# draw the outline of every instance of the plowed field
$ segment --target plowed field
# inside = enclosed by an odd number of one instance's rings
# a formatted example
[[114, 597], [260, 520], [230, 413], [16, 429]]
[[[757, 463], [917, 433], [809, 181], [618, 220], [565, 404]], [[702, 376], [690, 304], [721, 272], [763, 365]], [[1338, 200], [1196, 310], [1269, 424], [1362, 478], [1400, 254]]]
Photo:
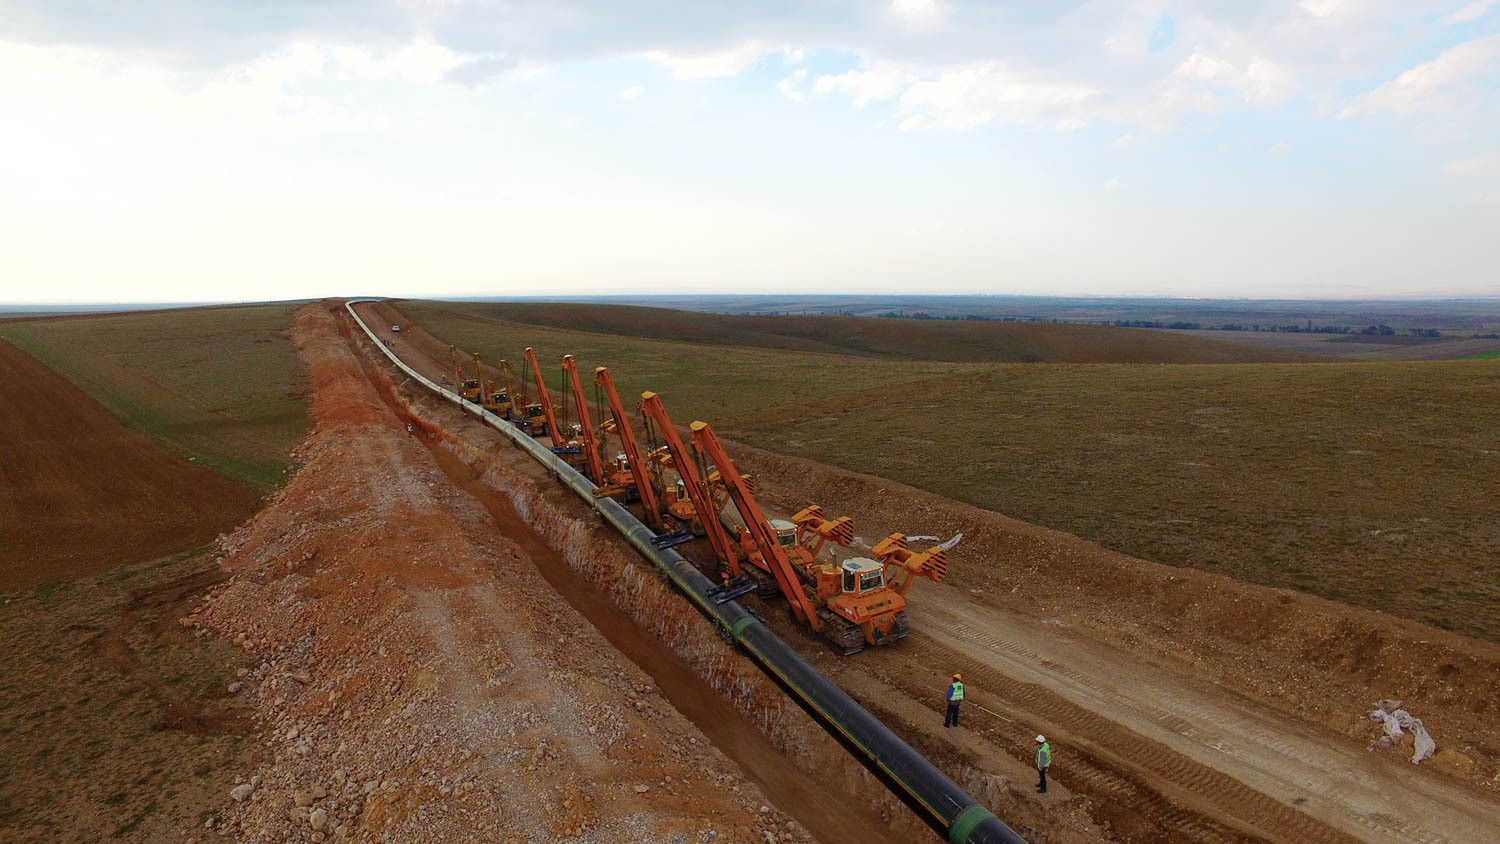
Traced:
[[259, 497], [253, 489], [227, 479], [159, 447], [127, 429], [101, 405], [49, 369], [10, 344], [0, 340], [0, 406], [6, 414], [5, 435], [0, 441], [0, 574], [0, 593], [91, 574], [119, 564], [154, 558], [212, 540], [253, 513]]

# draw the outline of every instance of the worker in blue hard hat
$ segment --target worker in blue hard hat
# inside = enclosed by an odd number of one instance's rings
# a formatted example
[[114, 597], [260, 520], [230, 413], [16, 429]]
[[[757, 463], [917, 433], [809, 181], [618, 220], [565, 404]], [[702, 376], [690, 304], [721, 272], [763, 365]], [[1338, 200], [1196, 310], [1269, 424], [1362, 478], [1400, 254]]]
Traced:
[[960, 705], [966, 696], [961, 673], [954, 673], [952, 677], [952, 681], [946, 695], [947, 706], [944, 724], [945, 728], [958, 726]]

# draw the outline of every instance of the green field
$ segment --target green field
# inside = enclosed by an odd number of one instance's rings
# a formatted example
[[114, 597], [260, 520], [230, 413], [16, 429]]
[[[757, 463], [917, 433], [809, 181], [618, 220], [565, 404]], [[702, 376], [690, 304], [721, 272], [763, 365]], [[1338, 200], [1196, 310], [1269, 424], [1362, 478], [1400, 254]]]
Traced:
[[1465, 356], [1459, 359], [1466, 360], [1500, 360], [1500, 350], [1483, 352]]
[[[1141, 558], [1217, 571], [1251, 582], [1294, 588], [1500, 641], [1500, 367], [1489, 361], [1193, 365], [941, 363], [643, 338], [520, 324], [486, 317], [483, 305], [402, 303], [401, 311], [442, 339], [515, 363], [523, 346], [534, 345], [545, 362], [572, 352], [584, 368], [607, 363], [628, 397], [647, 387], [661, 392], [679, 425], [703, 417], [731, 440], [889, 478], [1090, 539]], [[554, 362], [544, 372], [555, 390], [561, 382]], [[904, 330], [922, 332], [925, 323], [901, 320]], [[567, 315], [558, 310], [544, 321], [562, 324]], [[927, 347], [914, 335], [912, 349]]]
[[0, 321], [0, 336], [32, 355], [91, 395], [131, 428], [225, 476], [266, 492], [281, 485], [291, 461], [289, 452], [309, 428], [306, 376], [295, 349], [283, 333], [291, 326], [295, 305], [276, 304], [235, 307], [200, 308]]

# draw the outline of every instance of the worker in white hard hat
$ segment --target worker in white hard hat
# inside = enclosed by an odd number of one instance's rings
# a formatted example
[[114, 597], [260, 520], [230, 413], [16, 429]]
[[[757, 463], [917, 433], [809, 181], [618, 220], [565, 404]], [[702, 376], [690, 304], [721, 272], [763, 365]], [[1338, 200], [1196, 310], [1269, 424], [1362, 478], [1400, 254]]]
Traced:
[[1038, 793], [1047, 793], [1047, 770], [1052, 760], [1052, 755], [1050, 747], [1044, 735], [1038, 734], [1035, 739], [1037, 744], [1036, 763], [1039, 774], [1039, 781], [1037, 787]]
[[952, 681], [946, 695], [947, 705], [944, 728], [958, 726], [960, 705], [965, 697], [965, 690], [960, 673], [954, 673], [952, 677]]

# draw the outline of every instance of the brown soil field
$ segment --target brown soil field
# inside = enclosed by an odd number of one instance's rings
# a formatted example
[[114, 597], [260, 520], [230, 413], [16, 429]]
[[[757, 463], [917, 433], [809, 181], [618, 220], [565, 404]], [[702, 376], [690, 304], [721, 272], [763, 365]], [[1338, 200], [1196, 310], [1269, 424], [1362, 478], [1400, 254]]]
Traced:
[[7, 514], [0, 522], [0, 592], [92, 574], [120, 564], [150, 559], [208, 542], [255, 512], [258, 493], [163, 449], [127, 429], [100, 404], [16, 347], [0, 340], [0, 406], [7, 408], [5, 430], [0, 439], [0, 512]]
[[[754, 474], [763, 498], [785, 513], [813, 500], [854, 519], [865, 544], [891, 530], [965, 538], [950, 556], [950, 578], [944, 585], [919, 584], [912, 592], [914, 634], [902, 644], [840, 659], [787, 623], [774, 603], [761, 610], [829, 674], [996, 806], [999, 814], [1042, 812], [1039, 828], [1063, 839], [1092, 823], [1114, 840], [1486, 841], [1500, 820], [1500, 748], [1493, 740], [1500, 647], [1426, 626], [1304, 595], [1133, 559], [1087, 542], [885, 480], [739, 446], [734, 454]], [[1394, 753], [1369, 754], [1364, 747], [1374, 733], [1363, 713], [1376, 699], [1397, 696], [1432, 729], [1441, 749], [1429, 764], [1415, 768]], [[1023, 793], [1031, 734], [1054, 736], [1062, 792], [1041, 806]], [[941, 731], [939, 699], [945, 676], [956, 668], [973, 678], [973, 710], [963, 731]], [[417, 346], [403, 331], [406, 354], [421, 362]], [[424, 366], [435, 376], [442, 367], [428, 358]]]
[[397, 308], [423, 324], [438, 312], [507, 322], [645, 339], [666, 340], [742, 349], [755, 348], [913, 360], [966, 362], [1139, 363], [1203, 363], [1293, 361], [1307, 358], [1292, 351], [1260, 348], [1159, 332], [1101, 326], [1046, 323], [966, 321], [921, 321], [829, 316], [746, 316], [709, 314], [637, 306], [551, 303], [452, 303], [396, 301]]
[[131, 429], [161, 446], [264, 493], [281, 486], [290, 467], [289, 453], [308, 428], [305, 375], [295, 349], [284, 334], [292, 321], [290, 305], [274, 304], [0, 320], [0, 338], [7, 339], [95, 399]]

